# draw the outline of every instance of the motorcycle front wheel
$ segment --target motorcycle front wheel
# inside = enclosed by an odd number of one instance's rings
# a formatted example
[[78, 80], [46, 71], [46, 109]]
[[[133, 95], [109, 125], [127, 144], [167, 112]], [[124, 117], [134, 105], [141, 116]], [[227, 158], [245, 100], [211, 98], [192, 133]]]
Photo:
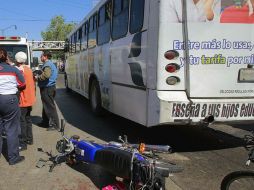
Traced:
[[236, 171], [234, 172], [233, 172], [224, 177], [224, 178], [221, 183], [221, 190], [253, 190], [254, 188], [254, 171]]

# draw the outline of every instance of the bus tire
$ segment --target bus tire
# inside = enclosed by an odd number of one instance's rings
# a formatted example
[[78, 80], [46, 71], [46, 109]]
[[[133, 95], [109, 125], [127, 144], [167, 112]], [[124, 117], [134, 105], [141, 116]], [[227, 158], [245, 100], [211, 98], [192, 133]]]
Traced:
[[68, 86], [68, 81], [66, 77], [65, 82], [65, 86], [66, 92], [71, 92], [71, 90]]
[[101, 100], [101, 96], [99, 84], [97, 80], [93, 80], [90, 87], [89, 94], [89, 98], [90, 106], [92, 110], [93, 113], [98, 116], [101, 116], [103, 111], [102, 112]]

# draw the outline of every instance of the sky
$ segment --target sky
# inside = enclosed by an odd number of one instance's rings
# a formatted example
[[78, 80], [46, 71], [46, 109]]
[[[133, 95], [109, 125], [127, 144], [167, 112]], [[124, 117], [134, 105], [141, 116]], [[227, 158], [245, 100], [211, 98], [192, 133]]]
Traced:
[[73, 22], [80, 23], [85, 16], [93, 7], [99, 0], [1, 0], [0, 13], [0, 36], [15, 36], [28, 37], [28, 40], [42, 40], [41, 33], [43, 31], [45, 31], [50, 24], [51, 19], [55, 16], [62, 15], [66, 22]]

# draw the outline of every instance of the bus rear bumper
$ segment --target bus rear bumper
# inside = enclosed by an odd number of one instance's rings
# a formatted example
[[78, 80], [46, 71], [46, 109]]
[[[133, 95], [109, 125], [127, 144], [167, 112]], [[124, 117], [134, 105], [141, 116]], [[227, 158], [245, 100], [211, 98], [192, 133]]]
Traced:
[[[216, 122], [226, 123], [231, 122], [235, 122], [254, 121], [254, 98], [224, 99], [188, 99], [186, 95], [185, 91], [156, 91], [157, 99], [157, 111], [152, 117], [152, 110], [149, 104], [148, 126], [161, 125], [166, 124], [179, 125], [183, 124], [184, 125], [188, 124], [199, 125], [207, 125], [215, 121]], [[157, 114], [157, 117], [153, 116]]]

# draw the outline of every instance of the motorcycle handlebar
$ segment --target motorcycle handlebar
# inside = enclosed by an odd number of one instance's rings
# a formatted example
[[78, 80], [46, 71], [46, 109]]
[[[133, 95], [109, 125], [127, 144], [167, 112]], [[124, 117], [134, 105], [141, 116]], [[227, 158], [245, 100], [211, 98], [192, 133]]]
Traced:
[[[161, 153], [168, 153], [172, 152], [172, 148], [168, 145], [155, 145], [145, 144], [145, 150], [143, 151], [151, 151]], [[137, 144], [132, 144], [130, 145], [134, 148], [137, 148], [141, 145]]]
[[[151, 151], [161, 153], [168, 153], [172, 152], [172, 148], [168, 145], [155, 145], [145, 144], [145, 150], [143, 151]], [[122, 143], [117, 142], [113, 141], [112, 141], [108, 143], [110, 145], [119, 147], [123, 147], [126, 146]], [[140, 145], [141, 144], [126, 144], [127, 147], [137, 148], [138, 149]]]

